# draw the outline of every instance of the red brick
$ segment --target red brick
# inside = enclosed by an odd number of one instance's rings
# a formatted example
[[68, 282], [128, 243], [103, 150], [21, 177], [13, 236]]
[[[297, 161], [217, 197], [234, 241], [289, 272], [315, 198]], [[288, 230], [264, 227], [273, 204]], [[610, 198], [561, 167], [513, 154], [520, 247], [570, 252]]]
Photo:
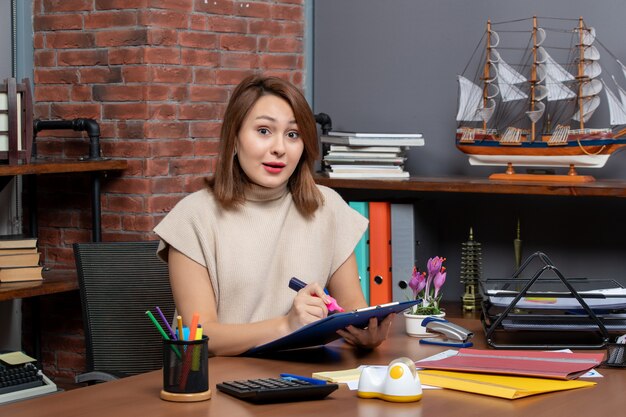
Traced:
[[34, 61], [35, 67], [52, 67], [56, 65], [56, 56], [55, 51], [51, 51], [35, 50], [34, 57]]
[[90, 48], [94, 46], [94, 34], [80, 31], [80, 32], [74, 31], [72, 32], [55, 32], [47, 34], [46, 39], [46, 47], [53, 49], [87, 48]]
[[96, 10], [126, 9], [137, 9], [142, 8], [147, 6], [148, 0], [95, 0], [95, 6]]
[[88, 11], [92, 10], [93, 4], [92, 0], [43, 0], [43, 10], [46, 12], [81, 11]]
[[36, 51], [44, 48], [45, 40], [44, 34], [41, 32], [37, 33], [34, 33], [33, 38], [33, 46]]
[[[146, 198], [146, 206], [150, 213], [167, 213], [180, 201], [181, 197], [178, 195], [163, 195], [161, 196], [150, 196]], [[183, 185], [182, 183], [178, 192], [182, 191]]]
[[169, 159], [147, 159], [145, 162], [145, 175], [150, 177], [155, 176], [165, 176], [169, 175]]
[[213, 104], [184, 104], [179, 106], [179, 120], [214, 120], [219, 118], [222, 114], [222, 109], [219, 105]]
[[123, 66], [122, 69], [122, 76], [124, 81], [128, 83], [133, 82], [146, 82], [151, 81], [150, 73], [150, 69], [145, 66]]
[[195, 1], [195, 7], [196, 11], [201, 12], [206, 12], [212, 14], [218, 14], [229, 15], [233, 14], [234, 8], [234, 4], [233, 0], [212, 0], [207, 2], [199, 1]]
[[151, 28], [148, 32], [147, 44], [150, 45], [169, 46], [173, 46], [178, 44], [178, 34], [177, 30], [173, 29], [161, 29]]
[[37, 242], [39, 247], [47, 245], [55, 245], [61, 242], [61, 229], [43, 228], [39, 228], [37, 235], [38, 240]]
[[190, 17], [189, 29], [194, 30], [198, 30], [203, 31], [207, 29], [207, 17], [202, 15], [194, 14], [193, 13]]
[[139, 24], [142, 25], [154, 27], [165, 27], [181, 29], [186, 29], [188, 26], [188, 13], [184, 13], [175, 11], [161, 10], [145, 10], [140, 13], [139, 20]]
[[91, 50], [84, 50], [62, 51], [58, 51], [58, 66], [85, 66], [108, 65], [108, 51], [104, 49], [95, 49]]
[[154, 217], [150, 215], [140, 216], [142, 215], [135, 215], [131, 216], [122, 216], [122, 226], [124, 230], [133, 231], [143, 231], [147, 232], [152, 230], [156, 225]]
[[108, 181], [106, 188], [108, 192], [118, 193], [133, 194], [150, 194], [150, 180], [142, 178], [119, 178]]
[[101, 102], [112, 101], [140, 101], [144, 100], [145, 86], [129, 85], [93, 85], [93, 91], [94, 99]]
[[271, 17], [274, 19], [280, 20], [303, 21], [303, 10], [302, 6], [297, 6], [274, 4], [271, 9]]
[[162, 120], [172, 120], [176, 119], [177, 111], [177, 106], [173, 104], [150, 104], [149, 107], [149, 119]]
[[159, 238], [152, 233], [140, 232], [125, 232], [127, 231], [119, 232], [108, 233], [105, 231], [103, 231], [103, 241], [138, 241], [151, 239], [153, 240]]
[[63, 242], [67, 244], [71, 244], [75, 242], [87, 242], [91, 240], [91, 234], [92, 236], [91, 230], [83, 229], [66, 229], [63, 233]]
[[[214, 122], [192, 122], [190, 126], [190, 134], [192, 138], [219, 138], [221, 127], [221, 122], [218, 123]], [[208, 144], [204, 141], [200, 142], [196, 142], [196, 147], [194, 153], [197, 155], [206, 155], [207, 153], [206, 146], [213, 146]]]
[[254, 73], [254, 71], [234, 70], [219, 70], [216, 75], [216, 79], [215, 83], [218, 85], [236, 85], [247, 76]]
[[192, 69], [188, 67], [170, 66], [154, 66], [150, 68], [152, 76], [152, 81], [162, 83], [191, 83], [193, 80]]
[[187, 193], [192, 193], [199, 190], [206, 188], [206, 178], [210, 176], [215, 170], [216, 161], [213, 164], [209, 171], [208, 175], [198, 176], [186, 176], [185, 179], [186, 184], [184, 190]]
[[35, 86], [35, 90], [34, 99], [37, 101], [69, 101], [70, 95], [70, 86], [66, 85], [56, 86], [43, 85], [39, 86]]
[[[106, 143], [110, 141], [103, 141], [102, 139], [106, 139], [113, 138], [117, 137], [116, 127], [115, 123], [111, 122], [109, 122], [99, 121], [100, 129], [101, 133], [101, 143]], [[85, 86], [83, 87], [89, 88], [90, 92], [91, 90], [90, 86]]]
[[227, 51], [256, 51], [257, 45], [257, 38], [252, 36], [238, 35], [224, 34], [220, 36], [220, 48]]
[[246, 19], [229, 17], [230, 16], [209, 16], [207, 19], [207, 25], [208, 29], [212, 32], [239, 33], [247, 33], [247, 24]]
[[182, 60], [186, 65], [193, 66], [216, 67], [219, 62], [219, 53], [211, 51], [207, 51], [198, 49], [182, 49]]
[[103, 118], [108, 119], [122, 119], [126, 120], [131, 119], [146, 119], [148, 114], [147, 109], [147, 103], [114, 103], [112, 104], [103, 104]]
[[64, 69], [57, 68], [53, 69], [35, 69], [34, 74], [35, 79], [35, 83], [48, 84], [72, 84], [78, 82], [78, 74], [77, 70], [73, 69]]
[[144, 206], [144, 197], [134, 196], [130, 196], [108, 195], [103, 201], [103, 210], [117, 212], [122, 213], [138, 213], [143, 212]]
[[189, 99], [193, 102], [226, 102], [228, 99], [228, 90], [224, 87], [219, 87], [199, 85], [191, 85], [190, 88]]
[[163, 101], [169, 99], [170, 91], [167, 85], [159, 84], [151, 84], [146, 86], [145, 99], [151, 101]]
[[149, 121], [144, 127], [144, 133], [146, 138], [164, 139], [189, 138], [189, 127], [188, 123], [182, 122], [161, 122], [157, 121], [155, 122]]
[[101, 225], [104, 233], [106, 231], [114, 231], [112, 230], [118, 231], [122, 230], [122, 216], [118, 214], [104, 213], [103, 212], [101, 220]]
[[291, 37], [287, 38], [282, 37], [278, 38], [269, 38], [268, 52], [276, 52], [297, 53], [302, 52], [302, 41], [298, 39]]
[[179, 44], [184, 47], [200, 48], [205, 50], [210, 49], [215, 49], [217, 46], [217, 35], [209, 33], [191, 32], [181, 32], [179, 35]]
[[[153, 195], [159, 194], [163, 194], [182, 193], [184, 186], [184, 181], [182, 177], [175, 177], [171, 176], [164, 178], [156, 178], [152, 179], [152, 186], [151, 190]], [[149, 197], [147, 203], [149, 205]]]
[[259, 64], [259, 55], [255, 53], [248, 53], [246, 54], [242, 53], [238, 53], [226, 52], [221, 55], [221, 68], [258, 68]]
[[193, 68], [194, 74], [195, 84], [214, 84], [216, 79], [216, 73], [214, 69], [202, 68]]
[[142, 28], [140, 29], [119, 29], [96, 32], [95, 39], [95, 44], [100, 47], [134, 46], [145, 45], [148, 38], [148, 28]]
[[60, 351], [57, 351], [56, 354], [57, 361], [57, 365], [59, 369], [66, 369], [79, 371], [85, 369], [86, 365], [86, 358], [84, 354]]
[[239, 3], [235, 8], [234, 13], [238, 15], [251, 17], [268, 18], [271, 16], [271, 6], [266, 3], [251, 3], [247, 2], [245, 3]]
[[168, 140], [166, 141], [155, 141], [150, 143], [151, 152], [150, 153], [151, 157], [174, 157], [193, 156], [193, 142], [186, 140]]
[[100, 119], [100, 104], [55, 104], [57, 103], [51, 105], [51, 113], [52, 117], [64, 119], [71, 119], [80, 117], [87, 118]]
[[117, 123], [117, 137], [121, 139], [143, 139], [143, 128], [146, 121], [121, 121]]
[[170, 170], [173, 175], [196, 174], [206, 174], [210, 171], [211, 165], [210, 159], [202, 159], [198, 158], [190, 159], [185, 159], [177, 158], [172, 161], [170, 165]]
[[[129, 177], [135, 177], [144, 176], [143, 164], [143, 160], [144, 156], [141, 156], [141, 159], [131, 159], [132, 157], [129, 158], [123, 155], [117, 155], [115, 148], [111, 148], [110, 153], [108, 147], [104, 147], [103, 151], [107, 155], [109, 155], [114, 158], [121, 157], [127, 158], [127, 168], [123, 170], [123, 175]], [[118, 142], [118, 144], [124, 142]]]
[[[108, 143], [105, 149], [109, 155], [117, 157], [130, 158], [137, 157], [142, 158], [146, 157], [149, 153], [150, 148], [148, 143], [141, 141], [133, 141], [129, 140], [127, 141], [121, 141], [117, 142], [109, 149]], [[127, 176], [131, 175], [129, 171], [125, 170], [124, 173]], [[138, 170], [141, 171], [141, 166]]]
[[154, 8], [168, 9], [172, 10], [189, 11], [193, 11], [193, 5], [194, 1], [186, 0], [148, 0], [148, 6]]
[[84, 22], [85, 29], [105, 29], [115, 27], [122, 27], [137, 26], [137, 11], [116, 11], [114, 12], [96, 12], [85, 15]]
[[121, 69], [118, 67], [90, 67], [86, 68], [79, 68], [80, 80], [83, 83], [117, 83], [122, 82], [122, 78]]
[[179, 64], [181, 61], [181, 56], [179, 48], [152, 47], [148, 47], [144, 49], [143, 54], [144, 62], [148, 64]]
[[82, 15], [78, 14], [47, 15], [45, 16], [35, 14], [33, 21], [33, 29], [35, 32], [55, 30], [79, 30], [83, 28], [83, 19]]
[[269, 69], [290, 69], [297, 68], [297, 56], [293, 55], [265, 55], [261, 57], [261, 67]]
[[121, 48], [118, 47], [114, 48], [109, 48], [109, 65], [135, 64], [142, 64], [144, 61], [144, 47], [137, 47]]
[[280, 25], [281, 29], [280, 34], [283, 36], [289, 36], [304, 37], [304, 23], [299, 21], [293, 22], [286, 21], [282, 21]]

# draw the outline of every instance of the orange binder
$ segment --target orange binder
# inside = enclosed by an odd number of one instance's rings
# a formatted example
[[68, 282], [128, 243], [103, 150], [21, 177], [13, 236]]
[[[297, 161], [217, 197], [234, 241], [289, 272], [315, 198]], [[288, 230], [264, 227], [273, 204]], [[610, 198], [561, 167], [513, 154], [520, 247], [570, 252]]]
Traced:
[[391, 235], [390, 206], [390, 202], [369, 202], [370, 256], [370, 305], [378, 305], [388, 303], [392, 301], [391, 250]]

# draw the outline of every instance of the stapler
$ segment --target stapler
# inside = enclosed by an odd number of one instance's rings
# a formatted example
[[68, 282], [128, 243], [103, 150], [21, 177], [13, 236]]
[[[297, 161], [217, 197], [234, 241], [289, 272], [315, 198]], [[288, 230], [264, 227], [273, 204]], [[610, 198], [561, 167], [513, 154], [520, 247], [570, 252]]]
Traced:
[[474, 336], [472, 332], [460, 326], [450, 322], [444, 319], [432, 317], [427, 317], [422, 321], [422, 325], [429, 331], [442, 334], [445, 338], [441, 339], [437, 338], [429, 339], [421, 339], [419, 343], [424, 344], [439, 345], [457, 347], [470, 347], [474, 344], [468, 340]]

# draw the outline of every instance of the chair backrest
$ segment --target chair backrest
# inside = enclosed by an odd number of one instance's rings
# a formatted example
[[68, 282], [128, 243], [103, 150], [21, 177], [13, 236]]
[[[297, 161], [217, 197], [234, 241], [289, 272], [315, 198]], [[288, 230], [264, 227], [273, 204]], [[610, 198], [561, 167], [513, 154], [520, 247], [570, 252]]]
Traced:
[[77, 243], [73, 245], [79, 282], [87, 352], [87, 371], [97, 371], [118, 372], [130, 375], [162, 368], [162, 338], [145, 312], [150, 309], [157, 317], [155, 306], [159, 306], [169, 322], [173, 317], [175, 309], [169, 281], [167, 264], [156, 257], [157, 241], [145, 242], [115, 242]]

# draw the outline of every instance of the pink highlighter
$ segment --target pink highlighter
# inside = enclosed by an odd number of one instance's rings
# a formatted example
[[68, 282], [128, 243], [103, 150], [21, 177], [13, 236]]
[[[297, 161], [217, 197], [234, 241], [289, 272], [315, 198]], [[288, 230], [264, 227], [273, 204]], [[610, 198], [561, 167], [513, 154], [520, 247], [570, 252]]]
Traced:
[[[329, 312], [344, 312], [345, 310], [340, 306], [339, 306], [337, 302], [334, 298], [327, 294], [329, 301], [326, 305]], [[289, 288], [293, 289], [296, 292], [304, 288], [307, 284], [295, 277], [292, 277], [289, 282]]]

